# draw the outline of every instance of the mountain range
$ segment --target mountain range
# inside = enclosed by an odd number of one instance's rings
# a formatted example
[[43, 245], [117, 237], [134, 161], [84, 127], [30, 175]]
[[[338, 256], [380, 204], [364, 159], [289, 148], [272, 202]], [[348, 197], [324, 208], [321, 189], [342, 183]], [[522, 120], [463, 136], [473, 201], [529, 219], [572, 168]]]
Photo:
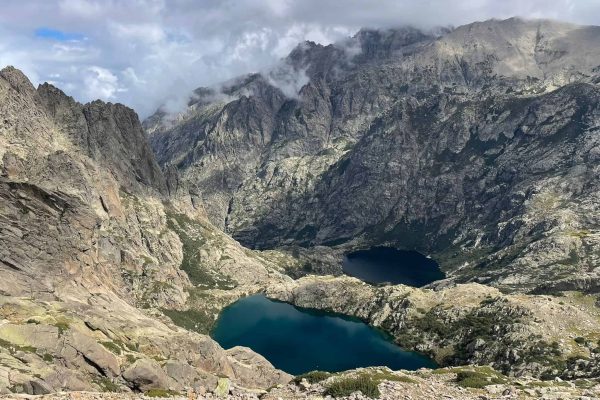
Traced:
[[[221, 309], [243, 297], [259, 292], [294, 305], [354, 316], [391, 334], [398, 345], [430, 355], [442, 368], [435, 372], [373, 372], [391, 399], [407, 393], [416, 398], [437, 398], [442, 391], [458, 398], [511, 395], [533, 398], [540, 394], [570, 398], [600, 396], [600, 311], [598, 297], [600, 289], [600, 27], [513, 18], [480, 22], [432, 33], [408, 27], [384, 30], [363, 29], [347, 40], [325, 46], [312, 42], [301, 43], [273, 69], [236, 78], [215, 87], [194, 89], [186, 109], [173, 115], [161, 109], [142, 122], [127, 106], [99, 101], [82, 104], [47, 82], [35, 88], [20, 70], [6, 66], [0, 74], [0, 394], [45, 394], [63, 391], [142, 393], [167, 396], [185, 393], [238, 398], [306, 398], [323, 395], [327, 384], [293, 378], [247, 347], [222, 348], [208, 336]], [[342, 274], [341, 257], [350, 251], [381, 245], [418, 251], [436, 260], [448, 277], [421, 289], [400, 285], [370, 285]], [[478, 386], [460, 386], [465, 373], [484, 381]], [[354, 376], [365, 371], [348, 371], [340, 375]]]

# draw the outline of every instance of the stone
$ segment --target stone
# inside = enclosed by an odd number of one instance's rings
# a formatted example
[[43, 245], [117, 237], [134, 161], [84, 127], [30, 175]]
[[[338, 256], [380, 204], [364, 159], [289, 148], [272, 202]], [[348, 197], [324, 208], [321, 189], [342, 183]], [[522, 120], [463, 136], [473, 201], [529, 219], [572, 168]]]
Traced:
[[146, 391], [150, 389], [164, 389], [169, 387], [169, 379], [158, 363], [152, 360], [143, 359], [137, 361], [123, 372], [123, 377], [128, 383], [130, 385], [137, 390]]
[[[114, 377], [120, 374], [120, 368], [119, 361], [115, 355], [91, 338], [77, 331], [73, 331], [67, 338], [65, 345], [76, 350], [77, 354], [80, 354], [87, 363], [92, 365], [92, 367], [100, 369], [104, 375]], [[70, 353], [64, 351], [62, 354], [66, 355]]]
[[228, 396], [229, 395], [230, 387], [231, 384], [229, 379], [227, 378], [219, 378], [218, 381], [217, 386], [214, 390], [214, 394], [218, 397], [220, 398], [224, 398]]

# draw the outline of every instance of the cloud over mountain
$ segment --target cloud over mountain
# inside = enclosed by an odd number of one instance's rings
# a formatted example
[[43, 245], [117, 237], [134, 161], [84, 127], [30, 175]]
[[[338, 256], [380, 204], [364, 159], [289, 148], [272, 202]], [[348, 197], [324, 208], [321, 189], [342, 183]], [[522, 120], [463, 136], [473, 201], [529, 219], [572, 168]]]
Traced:
[[188, 92], [197, 86], [214, 84], [240, 74], [269, 68], [288, 53], [297, 43], [307, 39], [326, 44], [348, 37], [362, 27], [386, 27], [410, 24], [422, 28], [460, 24], [494, 17], [501, 18], [512, 16], [555, 18], [586, 24], [600, 24], [600, 3], [593, 0], [576, 0], [529, 1], [459, 0], [451, 3], [441, 0], [418, 2], [406, 0], [381, 0], [370, 2], [355, 0], [305, 0], [301, 1], [279, 0], [209, 0], [201, 2], [186, 0], [108, 0], [35, 0], [26, 2], [6, 0], [0, 18], [0, 65], [12, 64], [24, 70], [33, 81], [56, 83], [81, 102], [96, 98], [127, 103], [145, 117], [163, 102], [182, 103], [177, 94]]

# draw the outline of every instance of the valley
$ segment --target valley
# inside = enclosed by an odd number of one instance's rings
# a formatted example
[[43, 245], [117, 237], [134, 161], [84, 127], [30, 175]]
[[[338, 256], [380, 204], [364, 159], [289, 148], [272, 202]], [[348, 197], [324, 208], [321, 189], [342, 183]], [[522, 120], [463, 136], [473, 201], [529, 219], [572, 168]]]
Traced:
[[[274, 70], [244, 75], [212, 88], [197, 88], [183, 111], [173, 114], [161, 109], [144, 121], [127, 106], [99, 101], [82, 104], [47, 82], [36, 88], [18, 68], [5, 67], [0, 76], [0, 398], [85, 399], [159, 397], [263, 399], [352, 398], [457, 398], [600, 398], [600, 87], [600, 27], [513, 18], [472, 23], [435, 34], [408, 27], [383, 30], [364, 29], [345, 41], [324, 46], [313, 42], [300, 43]], [[273, 73], [308, 77], [294, 96], [279, 87]]]

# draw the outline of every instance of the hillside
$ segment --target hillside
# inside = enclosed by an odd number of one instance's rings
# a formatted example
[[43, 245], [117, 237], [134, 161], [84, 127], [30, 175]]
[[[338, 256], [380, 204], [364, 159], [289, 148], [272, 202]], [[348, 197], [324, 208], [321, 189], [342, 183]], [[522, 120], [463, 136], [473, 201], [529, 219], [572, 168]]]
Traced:
[[198, 89], [187, 110], [176, 116], [156, 115], [143, 122], [161, 166], [177, 172], [187, 191], [204, 203], [210, 220], [248, 247], [266, 248], [327, 246], [341, 252], [373, 245], [389, 245], [429, 253], [455, 281], [487, 283], [510, 291], [541, 292], [576, 289], [598, 291], [598, 181], [598, 80], [600, 28], [548, 21], [514, 19], [479, 22], [443, 32], [438, 37], [408, 27], [383, 31], [363, 30], [347, 41], [326, 46], [308, 42], [301, 44], [272, 71], [244, 76], [213, 89]]

